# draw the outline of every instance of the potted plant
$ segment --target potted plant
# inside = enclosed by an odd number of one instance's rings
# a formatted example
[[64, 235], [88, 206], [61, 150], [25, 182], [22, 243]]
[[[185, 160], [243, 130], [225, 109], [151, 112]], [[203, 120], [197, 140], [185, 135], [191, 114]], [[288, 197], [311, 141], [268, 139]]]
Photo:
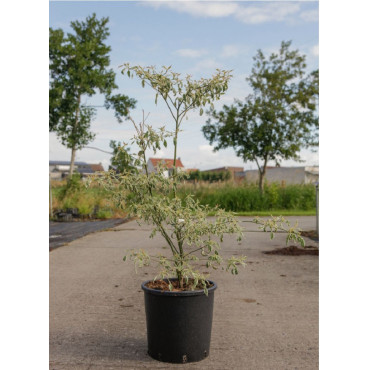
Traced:
[[[136, 169], [118, 174], [112, 170], [96, 180], [111, 192], [117, 203], [136, 217], [139, 223], [143, 222], [153, 225], [152, 238], [158, 233], [165, 239], [171, 255], [153, 255], [143, 250], [131, 250], [128, 256], [138, 268], [146, 266], [155, 261], [160, 267], [158, 275], [141, 285], [144, 291], [149, 355], [160, 361], [178, 363], [200, 361], [209, 355], [212, 322], [214, 293], [217, 287], [216, 283], [210, 280], [208, 274], [202, 272], [205, 268], [212, 269], [221, 268], [234, 274], [238, 274], [238, 266], [245, 266], [246, 256], [233, 256], [227, 259], [223, 258], [220, 251], [220, 245], [225, 234], [235, 234], [240, 241], [242, 234], [242, 230], [233, 214], [201, 205], [190, 195], [180, 200], [177, 190], [185, 174], [176, 167], [176, 163], [180, 129], [190, 110], [198, 109], [201, 116], [205, 106], [220, 98], [226, 92], [231, 75], [229, 71], [217, 70], [212, 78], [195, 80], [188, 75], [183, 79], [168, 66], [159, 71], [154, 67], [131, 66], [126, 63], [121, 71], [131, 77], [135, 75], [142, 81], [142, 86], [148, 85], [155, 90], [155, 103], [160, 96], [165, 103], [174, 122], [172, 131], [165, 126], [155, 129], [147, 123], [148, 117], [144, 113], [139, 124], [129, 115], [136, 132], [130, 144], [139, 148], [138, 153], [131, 157]], [[173, 167], [170, 175], [166, 176], [167, 170], [166, 164], [160, 164], [156, 171], [149, 173], [147, 162], [147, 150], [157, 151], [166, 146], [170, 139], [173, 143]], [[280, 217], [267, 221], [255, 220], [263, 229], [273, 232], [281, 228], [285, 220]], [[288, 231], [288, 238], [303, 241], [295, 227]], [[212, 210], [214, 218], [206, 218]]]

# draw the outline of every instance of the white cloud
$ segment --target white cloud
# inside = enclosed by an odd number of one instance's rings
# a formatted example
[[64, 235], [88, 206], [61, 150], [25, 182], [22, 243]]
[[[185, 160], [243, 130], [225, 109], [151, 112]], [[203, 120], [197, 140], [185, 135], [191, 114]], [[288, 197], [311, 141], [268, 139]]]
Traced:
[[96, 137], [102, 140], [108, 140], [108, 141], [112, 140], [128, 142], [135, 134], [135, 131], [132, 129], [126, 130], [128, 129], [108, 129], [110, 128], [104, 129], [100, 128], [98, 129], [94, 129], [93, 131], [96, 135]]
[[196, 148], [183, 150], [181, 154], [181, 158], [184, 164], [188, 168], [197, 168], [201, 170], [205, 170], [214, 169], [219, 167], [230, 166], [237, 166], [244, 167], [243, 161], [235, 155], [234, 150], [230, 148], [225, 150], [222, 150], [217, 152], [213, 152], [213, 146], [206, 144], [200, 144]]
[[[297, 162], [293, 160], [286, 160], [282, 161], [281, 166], [290, 166], [294, 167], [297, 166], [315, 166], [319, 165], [319, 151], [314, 152], [308, 149], [304, 149], [299, 153], [303, 162]], [[270, 164], [273, 165], [273, 162]]]
[[307, 22], [317, 22], [319, 19], [319, 14], [318, 10], [314, 9], [316, 10], [303, 11], [300, 15], [300, 18]]
[[161, 149], [159, 151], [158, 149], [154, 155], [154, 152], [152, 150], [148, 150], [148, 152], [146, 154], [147, 158], [172, 158], [172, 154], [169, 154], [165, 151]]
[[300, 10], [300, 5], [296, 3], [265, 3], [260, 5], [241, 7], [235, 15], [236, 18], [245, 23], [250, 24], [257, 24], [267, 22], [281, 22], [289, 20], [290, 16], [297, 14]]
[[319, 55], [319, 45], [316, 45], [312, 47], [311, 50], [310, 50], [313, 56], [318, 57]]
[[221, 57], [228, 58], [232, 57], [236, 57], [241, 54], [242, 50], [240, 47], [241, 46], [233, 45], [226, 45], [222, 47]]
[[180, 49], [175, 51], [175, 54], [182, 57], [197, 58], [205, 55], [208, 53], [207, 50], [203, 49]]
[[190, 69], [190, 73], [201, 72], [211, 73], [210, 72], [211, 70], [212, 74], [217, 68], [220, 69], [224, 68], [223, 67], [222, 64], [211, 58], [207, 58], [207, 59], [200, 60], [199, 62], [195, 64], [193, 68]]
[[211, 145], [200, 145], [198, 148], [198, 150], [204, 154], [213, 156], [217, 156], [218, 154], [212, 150], [215, 148]]
[[293, 22], [298, 18], [307, 22], [318, 22], [318, 10], [301, 10], [301, 4], [294, 2], [266, 2], [252, 3], [244, 2], [198, 1], [147, 1], [140, 4], [157, 8], [161, 7], [165, 7], [178, 12], [189, 14], [196, 17], [202, 17], [219, 18], [232, 16], [242, 22], [249, 24], [258, 24], [266, 22]]
[[231, 15], [235, 13], [239, 6], [235, 3], [231, 2], [218, 2], [186, 1], [151, 1], [149, 2], [145, 2], [145, 5], [152, 6], [157, 8], [162, 7], [166, 7], [176, 11], [189, 14], [194, 16], [203, 17], [223, 17]]

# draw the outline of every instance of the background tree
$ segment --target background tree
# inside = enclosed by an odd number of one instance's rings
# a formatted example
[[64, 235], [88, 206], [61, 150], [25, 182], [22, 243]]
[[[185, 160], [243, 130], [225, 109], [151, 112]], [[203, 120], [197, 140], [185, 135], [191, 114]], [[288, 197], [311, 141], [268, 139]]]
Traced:
[[109, 35], [109, 30], [107, 26], [108, 18], [97, 19], [95, 13], [82, 22], [76, 21], [70, 23], [74, 32], [66, 34], [60, 29], [49, 29], [49, 65], [50, 75], [49, 98], [49, 130], [56, 132], [63, 145], [71, 149], [70, 177], [72, 175], [76, 151], [82, 148], [94, 139], [95, 135], [90, 130], [91, 123], [96, 111], [94, 107], [84, 105], [84, 98], [90, 97], [98, 93], [105, 95], [104, 107], [108, 109], [113, 107], [117, 121], [122, 122], [122, 117], [128, 115], [128, 109], [135, 106], [136, 101], [121, 94], [111, 94], [118, 87], [115, 82], [115, 72], [108, 68], [110, 63], [109, 54], [111, 48], [104, 43]]
[[110, 167], [119, 173], [123, 173], [127, 171], [131, 172], [137, 170], [133, 163], [133, 157], [129, 154], [130, 148], [126, 147], [124, 143], [117, 142], [113, 140], [110, 141], [110, 146], [113, 150], [113, 155], [111, 159], [111, 165]]
[[[269, 160], [274, 160], [277, 166], [284, 160], [292, 159], [300, 161], [299, 153], [302, 148], [318, 146], [318, 125], [319, 125], [317, 108], [319, 91], [319, 74], [318, 69], [306, 75], [305, 55], [301, 55], [298, 50], [290, 50], [291, 42], [282, 42], [279, 52], [271, 54], [267, 59], [260, 49], [254, 59], [254, 64], [251, 75], [246, 79], [252, 88], [253, 93], [247, 96], [244, 103], [236, 100], [234, 105], [228, 106], [224, 105], [222, 110], [218, 112], [214, 109], [207, 112], [210, 118], [202, 129], [205, 136], [211, 144], [216, 143], [215, 151], [229, 147], [233, 147], [237, 155], [245, 161], [254, 161], [257, 165], [259, 173], [259, 188], [262, 193], [267, 164]], [[212, 117], [216, 122], [212, 123]]]

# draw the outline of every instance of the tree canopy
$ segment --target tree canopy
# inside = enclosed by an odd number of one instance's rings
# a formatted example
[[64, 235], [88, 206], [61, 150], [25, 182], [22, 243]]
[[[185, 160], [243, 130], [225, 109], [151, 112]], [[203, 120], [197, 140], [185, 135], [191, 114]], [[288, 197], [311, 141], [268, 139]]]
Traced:
[[126, 171], [130, 172], [133, 171], [137, 171], [137, 170], [133, 163], [134, 161], [131, 155], [129, 154], [130, 150], [124, 143], [117, 142], [113, 140], [110, 141], [110, 146], [113, 150], [113, 154], [111, 158], [111, 169], [113, 169], [119, 173], [123, 173]]
[[279, 166], [282, 160], [292, 159], [300, 161], [300, 150], [304, 148], [318, 146], [318, 131], [319, 121], [317, 109], [319, 90], [319, 71], [315, 70], [310, 73], [306, 73], [305, 55], [300, 54], [298, 50], [290, 50], [291, 42], [282, 42], [278, 53], [273, 53], [267, 58], [260, 49], [254, 58], [254, 64], [250, 76], [246, 78], [253, 92], [247, 96], [244, 102], [237, 100], [230, 106], [224, 105], [221, 111], [211, 110], [206, 113], [210, 116], [202, 130], [205, 136], [211, 144], [215, 143], [214, 151], [231, 147], [233, 147], [237, 155], [245, 161], [254, 161], [258, 167], [260, 178], [260, 190], [263, 191], [263, 183], [268, 161], [274, 161]]
[[109, 54], [111, 48], [105, 42], [109, 35], [108, 18], [97, 19], [95, 12], [92, 16], [87, 17], [85, 21], [75, 21], [71, 22], [72, 33], [65, 35], [62, 29], [49, 29], [49, 67], [50, 75], [49, 98], [49, 130], [56, 132], [63, 145], [72, 150], [70, 175], [72, 174], [76, 149], [81, 149], [94, 139], [95, 135], [90, 130], [91, 123], [97, 108], [85, 105], [85, 99], [99, 93], [105, 96], [104, 105], [106, 109], [113, 108], [118, 121], [122, 123], [122, 117], [128, 116], [128, 109], [135, 106], [136, 101], [122, 94], [112, 94], [118, 87], [115, 82], [115, 72], [109, 68], [110, 61]]

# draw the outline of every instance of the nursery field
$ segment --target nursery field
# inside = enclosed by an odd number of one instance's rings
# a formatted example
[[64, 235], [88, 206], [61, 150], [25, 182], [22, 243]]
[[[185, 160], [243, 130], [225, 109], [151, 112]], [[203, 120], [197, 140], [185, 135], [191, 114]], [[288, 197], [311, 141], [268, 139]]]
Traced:
[[[261, 216], [280, 215], [286, 216], [295, 215], [303, 215], [307, 216], [316, 214], [316, 191], [315, 186], [311, 184], [282, 186], [275, 183], [265, 185], [264, 193], [260, 194], [258, 185], [244, 183], [236, 184], [232, 182], [218, 183], [188, 183], [182, 184], [178, 191], [178, 195], [183, 199], [190, 194], [203, 205], [216, 206], [236, 213], [241, 216], [252, 216], [257, 215]], [[75, 181], [68, 186], [65, 180], [51, 183], [53, 214], [61, 210], [76, 209], [81, 218], [107, 219], [124, 217], [127, 215], [124, 209], [117, 208], [105, 189], [96, 186], [86, 187], [82, 181]]]

